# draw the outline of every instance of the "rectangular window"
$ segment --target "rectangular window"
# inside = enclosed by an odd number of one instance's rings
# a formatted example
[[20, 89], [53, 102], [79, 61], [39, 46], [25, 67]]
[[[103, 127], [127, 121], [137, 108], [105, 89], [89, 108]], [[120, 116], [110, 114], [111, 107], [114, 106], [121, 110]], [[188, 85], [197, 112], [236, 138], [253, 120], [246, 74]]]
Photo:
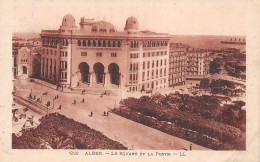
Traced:
[[130, 76], [129, 80], [132, 81], [132, 74], [130, 74]]
[[146, 80], [145, 79], [145, 72], [143, 72], [142, 75], [142, 81]]
[[96, 55], [98, 57], [102, 57], [102, 53], [101, 52], [97, 52]]
[[147, 68], [149, 69], [150, 66], [150, 62], [148, 60]]
[[117, 57], [117, 53], [111, 53], [111, 57]]
[[147, 71], [147, 80], [149, 80], [149, 71]]
[[67, 72], [65, 72], [65, 79], [67, 79]]
[[81, 52], [81, 56], [87, 56], [87, 52]]
[[145, 62], [143, 62], [143, 69], [145, 69]]
[[65, 57], [67, 57], [67, 52], [65, 52]]
[[147, 54], [143, 53], [143, 57], [145, 57], [145, 55]]

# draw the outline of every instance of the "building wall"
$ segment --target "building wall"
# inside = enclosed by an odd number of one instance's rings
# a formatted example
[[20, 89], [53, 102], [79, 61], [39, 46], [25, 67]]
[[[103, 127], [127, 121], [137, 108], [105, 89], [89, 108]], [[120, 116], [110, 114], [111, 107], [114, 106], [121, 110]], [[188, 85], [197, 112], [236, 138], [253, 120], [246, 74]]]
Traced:
[[184, 48], [175, 48], [170, 51], [169, 64], [169, 85], [170, 87], [180, 85], [184, 85], [186, 80], [185, 74], [186, 72], [186, 49]]

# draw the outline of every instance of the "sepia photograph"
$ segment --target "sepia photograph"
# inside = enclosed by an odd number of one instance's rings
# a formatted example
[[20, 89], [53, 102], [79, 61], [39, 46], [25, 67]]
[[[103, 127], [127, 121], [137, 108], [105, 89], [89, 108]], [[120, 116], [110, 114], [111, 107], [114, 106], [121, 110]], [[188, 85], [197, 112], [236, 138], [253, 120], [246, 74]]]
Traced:
[[[95, 1], [50, 1], [46, 0], [36, 1], [15, 0], [10, 6], [13, 10], [11, 36], [10, 40], [11, 46], [10, 52], [11, 66], [7, 67], [11, 77], [10, 87], [11, 103], [8, 115], [11, 127], [10, 140], [10, 149], [15, 151], [30, 150], [64, 150], [71, 155], [82, 153], [75, 150], [84, 150], [84, 155], [109, 156], [115, 155], [128, 156], [142, 156], [141, 151], [156, 151], [152, 153], [148, 152], [146, 156], [187, 156], [192, 151], [237, 151], [248, 152], [248, 134], [251, 128], [247, 122], [251, 119], [248, 114], [251, 109], [257, 108], [256, 115], [260, 107], [251, 107], [248, 99], [249, 83], [254, 84], [248, 77], [248, 68], [249, 64], [248, 57], [248, 42], [252, 37], [248, 32], [248, 26], [247, 22], [249, 9], [241, 10], [243, 4], [251, 5], [251, 3], [228, 1], [213, 2], [205, 1], [138, 1]], [[255, 88], [259, 88], [259, 79]], [[259, 118], [254, 121], [259, 125]], [[259, 133], [255, 142], [259, 141]]]

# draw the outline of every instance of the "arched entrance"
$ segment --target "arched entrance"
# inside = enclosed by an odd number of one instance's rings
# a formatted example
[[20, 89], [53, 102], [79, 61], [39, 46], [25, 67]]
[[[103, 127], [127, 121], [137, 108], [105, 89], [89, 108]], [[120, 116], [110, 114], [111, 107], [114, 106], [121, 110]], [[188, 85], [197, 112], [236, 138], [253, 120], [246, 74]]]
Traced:
[[111, 63], [108, 67], [109, 74], [110, 76], [110, 80], [111, 84], [114, 84], [119, 85], [120, 74], [119, 73], [119, 66], [115, 63]]
[[27, 74], [27, 67], [25, 66], [22, 67], [23, 71], [23, 74]]
[[99, 83], [104, 83], [104, 65], [101, 63], [97, 63], [93, 65], [95, 66], [93, 67], [96, 78], [96, 82]]
[[84, 84], [84, 82], [89, 82], [89, 65], [87, 63], [83, 62], [81, 62], [78, 67], [80, 71], [81, 75], [81, 77], [80, 82], [81, 80]]

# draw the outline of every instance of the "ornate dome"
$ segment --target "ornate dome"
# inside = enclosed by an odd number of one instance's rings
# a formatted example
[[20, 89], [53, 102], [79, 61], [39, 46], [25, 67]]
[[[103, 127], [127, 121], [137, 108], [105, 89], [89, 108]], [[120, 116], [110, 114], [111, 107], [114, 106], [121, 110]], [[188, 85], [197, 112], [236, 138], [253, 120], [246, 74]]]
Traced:
[[113, 33], [117, 31], [114, 25], [112, 25], [112, 24], [105, 21], [96, 21], [98, 22], [93, 23], [92, 28], [92, 32], [107, 33]]
[[125, 28], [124, 28], [126, 31], [131, 30], [138, 31], [139, 29], [139, 23], [137, 19], [138, 18], [136, 18], [132, 16], [130, 17], [126, 20]]
[[70, 14], [68, 14], [64, 16], [62, 22], [62, 27], [65, 28], [74, 28], [75, 26], [75, 21], [74, 17]]

